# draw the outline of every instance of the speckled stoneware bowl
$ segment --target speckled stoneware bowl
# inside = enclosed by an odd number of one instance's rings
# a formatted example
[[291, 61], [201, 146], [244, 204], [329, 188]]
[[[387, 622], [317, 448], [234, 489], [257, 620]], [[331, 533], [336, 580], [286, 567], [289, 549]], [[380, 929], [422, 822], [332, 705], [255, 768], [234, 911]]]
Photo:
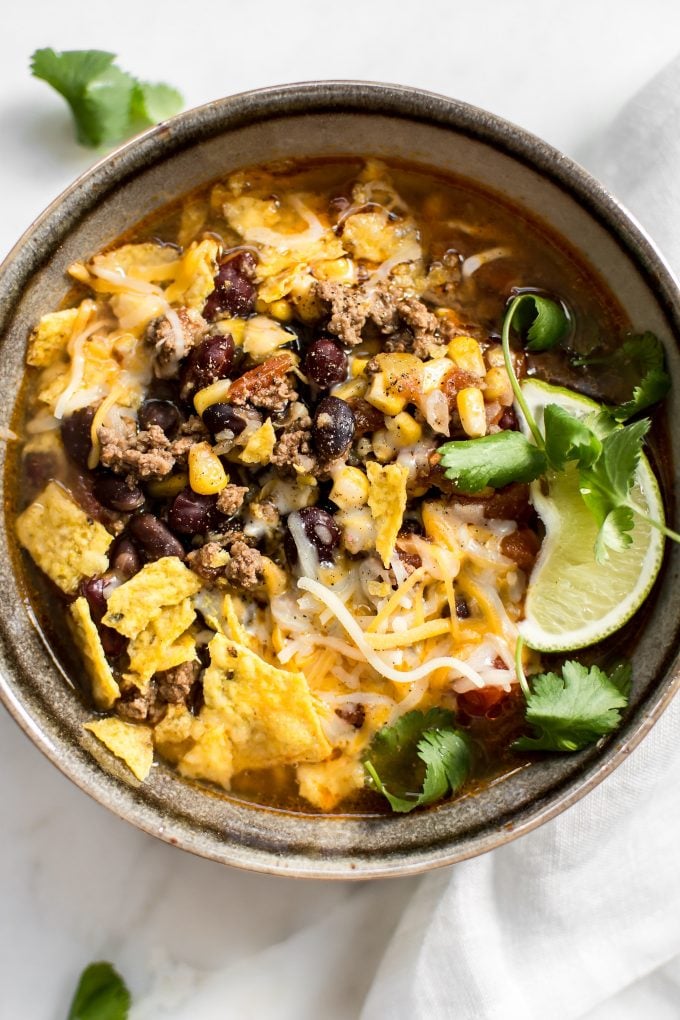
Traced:
[[[640, 229], [603, 188], [558, 152], [523, 131], [480, 110], [443, 97], [396, 86], [333, 82], [296, 85], [243, 94], [189, 111], [139, 137], [96, 165], [51, 205], [21, 239], [0, 270], [2, 425], [8, 425], [22, 375], [26, 337], [35, 320], [58, 304], [66, 290], [65, 270], [72, 261], [100, 249], [144, 216], [193, 187], [241, 166], [279, 158], [352, 154], [397, 157], [468, 177], [500, 193], [550, 224], [587, 258], [620, 300], [635, 329], [653, 329], [666, 343], [675, 384], [669, 421], [679, 422], [680, 363], [675, 337], [680, 335], [680, 292], [669, 271]], [[676, 581], [680, 549], [669, 549], [664, 572], [654, 592], [654, 606], [638, 642], [634, 660], [635, 684], [632, 706], [619, 732], [602, 746], [572, 756], [554, 757], [518, 771], [476, 795], [405, 817], [298, 816], [262, 808], [217, 795], [185, 781], [160, 763], [143, 786], [81, 727], [87, 713], [36, 630], [11, 567], [7, 533], [1, 530], [0, 691], [6, 706], [37, 746], [84, 791], [138, 827], [182, 848], [222, 862], [261, 871], [305, 877], [346, 878], [404, 875], [469, 858], [525, 833], [568, 807], [611, 772], [646, 734], [677, 689], [680, 605]], [[680, 430], [674, 430], [665, 481], [667, 492], [674, 492], [680, 460]]]

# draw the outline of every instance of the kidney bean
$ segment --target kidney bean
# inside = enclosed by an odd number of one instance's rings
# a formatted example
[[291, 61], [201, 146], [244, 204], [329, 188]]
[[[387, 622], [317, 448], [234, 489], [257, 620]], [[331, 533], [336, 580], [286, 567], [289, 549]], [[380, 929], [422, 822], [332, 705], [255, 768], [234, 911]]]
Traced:
[[216, 403], [206, 408], [202, 416], [202, 420], [213, 436], [225, 430], [229, 430], [236, 436], [240, 435], [246, 427], [246, 420], [230, 403]]
[[91, 428], [95, 413], [95, 407], [88, 406], [77, 410], [72, 414], [61, 421], [61, 437], [67, 454], [72, 461], [81, 468], [88, 469], [88, 459], [92, 449], [91, 438]]
[[334, 384], [342, 381], [346, 378], [348, 365], [346, 354], [338, 344], [328, 338], [318, 338], [309, 346], [304, 363], [304, 373], [313, 381], [323, 388], [327, 388]]
[[234, 360], [234, 343], [230, 334], [216, 334], [209, 336], [191, 351], [183, 365], [180, 374], [180, 394], [183, 399], [188, 399], [192, 394], [218, 380], [229, 376]]
[[231, 316], [248, 316], [255, 308], [256, 288], [253, 282], [255, 259], [250, 251], [241, 251], [222, 262], [214, 279], [214, 289], [207, 299], [203, 309], [203, 316], [208, 321], [212, 321], [221, 313], [226, 313]]
[[173, 439], [178, 432], [182, 419], [180, 411], [170, 400], [151, 399], [144, 402], [139, 409], [138, 418], [139, 428], [146, 430], [155, 425], [159, 427], [169, 439]]
[[144, 503], [145, 497], [139, 486], [128, 484], [125, 479], [107, 472], [96, 476], [93, 485], [93, 493], [98, 502], [108, 509], [124, 513], [130, 513], [139, 508]]
[[[317, 506], [300, 509], [298, 514], [306, 536], [316, 549], [320, 563], [333, 563], [333, 550], [339, 545], [341, 537], [341, 531], [331, 514]], [[286, 531], [284, 542], [286, 554], [291, 565], [298, 561], [297, 548], [290, 532]]]
[[148, 560], [155, 560], [168, 556], [176, 556], [183, 560], [185, 556], [184, 548], [164, 523], [157, 517], [151, 514], [144, 513], [132, 518], [129, 524], [129, 528], [133, 536], [141, 545]]
[[192, 491], [188, 486], [175, 497], [168, 515], [168, 522], [171, 529], [176, 532], [187, 535], [194, 535], [207, 531], [216, 515], [216, 505], [217, 497], [210, 495], [201, 495]]
[[141, 568], [142, 564], [140, 556], [132, 540], [125, 535], [121, 535], [114, 543], [109, 552], [109, 561], [111, 569], [120, 577], [126, 580], [135, 575]]
[[355, 433], [355, 419], [354, 414], [349, 404], [339, 398], [328, 396], [323, 399], [317, 407], [314, 420], [312, 435], [316, 451], [322, 461], [331, 461], [345, 453], [351, 444]]

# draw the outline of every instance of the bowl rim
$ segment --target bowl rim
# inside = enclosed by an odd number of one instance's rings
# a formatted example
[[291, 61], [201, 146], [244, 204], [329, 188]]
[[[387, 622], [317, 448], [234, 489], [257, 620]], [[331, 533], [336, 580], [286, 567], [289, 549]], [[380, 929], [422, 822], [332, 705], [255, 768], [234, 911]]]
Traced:
[[[342, 113], [390, 116], [454, 131], [491, 146], [536, 171], [574, 199], [613, 238], [643, 276], [660, 305], [673, 335], [680, 336], [680, 284], [645, 230], [615, 197], [580, 165], [527, 130], [469, 103], [414, 87], [368, 81], [334, 79], [277, 85], [233, 94], [187, 110], [125, 142], [84, 171], [36, 217], [0, 263], [0, 287], [32, 238], [59, 210], [80, 198], [93, 184], [104, 197], [141, 172], [196, 143], [255, 122], [308, 114]], [[410, 851], [412, 860], [397, 863], [365, 856], [354, 866], [319, 867], [313, 856], [294, 850], [291, 863], [282, 864], [276, 851], [253, 860], [243, 848], [224, 841], [202, 842], [194, 829], [165, 816], [156, 805], [147, 814], [132, 787], [116, 797], [107, 786], [97, 782], [42, 731], [0, 670], [0, 700], [31, 741], [77, 786], [121, 818], [172, 845], [217, 862], [262, 873], [294, 877], [348, 880], [412, 875], [465, 860], [508, 843], [533, 830], [575, 804], [620, 765], [651, 729], [680, 688], [680, 657], [670, 653], [665, 657], [659, 695], [643, 717], [627, 721], [614, 744], [609, 744], [559, 789], [525, 810], [523, 819], [464, 837], [463, 843], [444, 851], [418, 847]]]

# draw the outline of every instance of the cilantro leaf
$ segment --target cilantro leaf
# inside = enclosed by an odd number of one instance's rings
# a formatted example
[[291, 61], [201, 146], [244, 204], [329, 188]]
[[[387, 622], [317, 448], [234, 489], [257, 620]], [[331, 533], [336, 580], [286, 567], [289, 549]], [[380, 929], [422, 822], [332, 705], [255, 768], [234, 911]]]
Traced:
[[96, 962], [86, 967], [81, 976], [66, 1020], [127, 1020], [131, 1001], [130, 994], [123, 980], [109, 962]]
[[394, 812], [405, 813], [417, 807], [429, 805], [460, 788], [469, 774], [471, 763], [470, 743], [466, 734], [454, 728], [454, 717], [451, 712], [441, 709], [432, 709], [425, 714], [419, 711], [412, 711], [403, 716], [392, 726], [383, 727], [374, 737], [364, 762], [371, 784], [388, 800]]
[[552, 466], [559, 470], [569, 461], [576, 461], [584, 466], [588, 466], [596, 461], [602, 450], [602, 442], [584, 420], [575, 417], [556, 404], [548, 404], [544, 411], [544, 424], [546, 453]]
[[72, 111], [79, 143], [91, 147], [114, 143], [145, 127], [178, 111], [182, 104], [182, 98], [176, 90], [164, 85], [149, 85], [138, 81], [115, 64], [115, 54], [97, 50], [56, 52], [50, 48], [35, 50], [31, 60], [31, 72], [37, 78], [44, 80], [64, 96]]
[[538, 352], [552, 349], [566, 334], [569, 327], [569, 321], [561, 305], [552, 300], [534, 293], [526, 293], [519, 296], [514, 307], [513, 323], [522, 337], [527, 339], [526, 349], [531, 352]]
[[527, 700], [526, 721], [539, 732], [536, 736], [519, 738], [513, 745], [516, 750], [570, 752], [582, 749], [617, 728], [621, 720], [621, 710], [627, 706], [628, 697], [624, 690], [630, 667], [619, 666], [610, 677], [597, 666], [587, 667], [575, 661], [569, 661], [564, 664], [561, 675], [550, 671], [533, 677]]
[[634, 388], [632, 398], [623, 404], [613, 409], [613, 416], [619, 421], [625, 421], [641, 411], [664, 399], [670, 389], [671, 381], [670, 377], [665, 370], [653, 369], [646, 374], [638, 385]]
[[619, 406], [611, 408], [611, 414], [618, 421], [622, 422], [663, 399], [670, 389], [671, 379], [666, 369], [664, 348], [660, 340], [651, 331], [643, 334], [629, 336], [617, 349], [598, 356], [575, 359], [574, 364], [582, 366], [605, 364], [619, 374], [638, 377], [634, 385], [631, 398]]
[[445, 476], [453, 481], [466, 492], [477, 492], [489, 485], [498, 488], [513, 482], [529, 482], [543, 474], [547, 468], [546, 455], [517, 431], [503, 431], [476, 439], [450, 442], [439, 448], [441, 464], [445, 469]]

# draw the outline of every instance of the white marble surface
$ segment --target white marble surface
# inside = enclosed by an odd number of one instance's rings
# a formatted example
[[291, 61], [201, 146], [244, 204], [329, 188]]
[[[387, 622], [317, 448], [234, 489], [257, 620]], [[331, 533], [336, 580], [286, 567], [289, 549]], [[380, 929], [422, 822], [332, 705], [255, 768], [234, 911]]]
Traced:
[[[124, 66], [148, 79], [167, 79], [182, 89], [190, 106], [243, 89], [286, 81], [334, 77], [395, 81], [436, 90], [481, 105], [530, 129], [574, 155], [607, 124], [627, 98], [677, 53], [680, 32], [680, 7], [672, 0], [575, 0], [570, 4], [548, 0], [433, 0], [427, 5], [398, 4], [398, 0], [347, 0], [336, 8], [311, 0], [251, 4], [213, 0], [189, 5], [178, 0], [117, 0], [116, 4], [38, 1], [14, 6], [3, 27], [3, 57], [0, 67], [0, 196], [0, 251], [5, 252], [31, 220], [93, 157], [73, 144], [63, 103], [27, 74], [28, 57], [35, 47], [112, 49]], [[0, 709], [4, 769], [0, 770], [0, 1019], [61, 1020], [78, 973], [93, 958], [111, 958], [125, 974], [138, 1001], [137, 1020], [168, 1015], [204, 1020], [208, 1017], [302, 1020], [322, 1015], [329, 1020], [357, 1017], [388, 937], [418, 880], [396, 881], [359, 887], [341, 883], [301, 883], [240, 873], [185, 855], [131, 828], [88, 799], [47, 762]], [[219, 1006], [193, 1008], [207, 979], [220, 989]]]

